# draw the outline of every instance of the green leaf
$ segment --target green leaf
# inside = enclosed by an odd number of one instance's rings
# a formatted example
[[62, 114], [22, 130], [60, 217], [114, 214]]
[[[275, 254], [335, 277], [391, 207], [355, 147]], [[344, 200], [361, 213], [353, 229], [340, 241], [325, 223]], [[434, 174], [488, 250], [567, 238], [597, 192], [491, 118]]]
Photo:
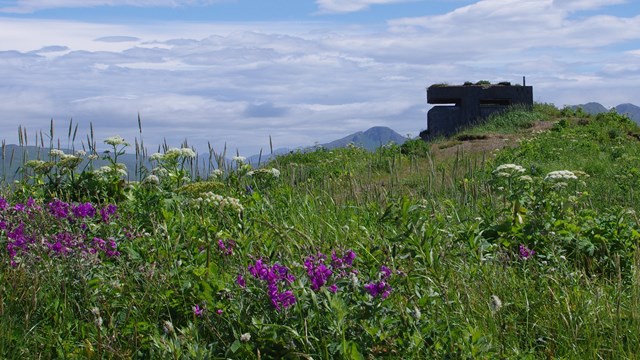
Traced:
[[236, 353], [241, 347], [242, 345], [240, 341], [239, 340], [235, 340], [233, 344], [230, 347], [230, 349], [232, 353]]

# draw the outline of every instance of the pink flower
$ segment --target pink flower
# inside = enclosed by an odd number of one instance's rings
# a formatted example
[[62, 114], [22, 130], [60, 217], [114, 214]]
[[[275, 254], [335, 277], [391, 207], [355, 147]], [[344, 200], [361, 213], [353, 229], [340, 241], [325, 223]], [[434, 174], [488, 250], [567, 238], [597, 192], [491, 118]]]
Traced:
[[200, 308], [198, 304], [197, 304], [192, 307], [194, 315], [198, 317], [202, 317], [204, 312], [204, 308]]

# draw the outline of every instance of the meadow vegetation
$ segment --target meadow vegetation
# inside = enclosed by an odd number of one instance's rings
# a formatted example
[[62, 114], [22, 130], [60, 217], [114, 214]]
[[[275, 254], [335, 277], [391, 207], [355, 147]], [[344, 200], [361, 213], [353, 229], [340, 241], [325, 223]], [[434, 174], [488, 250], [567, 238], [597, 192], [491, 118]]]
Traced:
[[[451, 155], [437, 154], [438, 145], [413, 139], [402, 145], [389, 144], [372, 153], [356, 147], [290, 153], [255, 169], [239, 156], [227, 161], [218, 158], [219, 167], [206, 177], [193, 173], [195, 153], [190, 147], [168, 148], [147, 157], [153, 166], [128, 175], [117, 159], [132, 146], [120, 137], [107, 138], [107, 167], [78, 166], [89, 157], [99, 157], [93, 145], [87, 152], [72, 153], [50, 146], [51, 157], [24, 161], [21, 180], [3, 185], [0, 195], [0, 358], [129, 359], [251, 359], [371, 359], [375, 358], [442, 359], [634, 358], [640, 349], [640, 268], [638, 197], [634, 189], [640, 189], [640, 130], [630, 119], [612, 112], [595, 116], [538, 103], [533, 110], [514, 109], [464, 133], [489, 136], [506, 133], [519, 137], [518, 145], [485, 152], [465, 152], [461, 147]], [[549, 131], [532, 131], [535, 122], [553, 122]]]

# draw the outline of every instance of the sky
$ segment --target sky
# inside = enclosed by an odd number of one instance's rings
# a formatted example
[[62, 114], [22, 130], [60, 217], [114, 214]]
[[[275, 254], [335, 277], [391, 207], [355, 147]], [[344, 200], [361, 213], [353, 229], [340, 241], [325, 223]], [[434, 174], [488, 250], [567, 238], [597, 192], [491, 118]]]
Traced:
[[[79, 126], [76, 147], [85, 140], [91, 122], [97, 142], [118, 134], [132, 143], [141, 138], [151, 154], [161, 142], [179, 148], [185, 141], [202, 153], [210, 146], [220, 152], [225, 145], [230, 152], [248, 156], [274, 148], [292, 148], [328, 142], [374, 126], [388, 126], [403, 135], [417, 136], [427, 125], [426, 86], [437, 83], [459, 84], [478, 80], [521, 82], [523, 75], [534, 90], [534, 101], [562, 106], [597, 101], [609, 108], [622, 103], [640, 104], [640, 0], [147, 0], [0, 0], [0, 137], [8, 144], [18, 142], [18, 125], [25, 129], [31, 145], [39, 131], [48, 134], [51, 119], [64, 146], [70, 119]], [[142, 136], [138, 129], [138, 113], [142, 124]]]

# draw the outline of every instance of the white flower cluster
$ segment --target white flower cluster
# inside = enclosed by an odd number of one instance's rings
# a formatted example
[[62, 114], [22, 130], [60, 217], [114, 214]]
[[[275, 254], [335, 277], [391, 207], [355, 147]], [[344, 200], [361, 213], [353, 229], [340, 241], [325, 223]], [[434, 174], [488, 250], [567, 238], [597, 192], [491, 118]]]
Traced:
[[168, 170], [162, 167], [156, 167], [152, 169], [151, 173], [158, 176], [159, 177], [164, 177], [168, 176], [169, 172]]
[[495, 176], [509, 178], [514, 176], [520, 173], [524, 173], [525, 169], [521, 166], [514, 164], [502, 164], [496, 168], [493, 173], [497, 175]]
[[544, 179], [546, 181], [553, 181], [572, 180], [576, 180], [578, 179], [574, 172], [566, 170], [560, 170], [558, 171], [553, 171], [547, 174]]
[[67, 159], [77, 159], [80, 158], [74, 155], [68, 154], [67, 154], [63, 154], [60, 156], [62, 160]]
[[201, 195], [203, 196], [195, 199], [196, 202], [205, 206], [210, 206], [217, 207], [220, 209], [229, 208], [238, 213], [242, 212], [244, 209], [238, 198], [227, 197], [210, 192], [207, 192]]
[[49, 153], [49, 156], [53, 158], [60, 157], [67, 154], [64, 153], [64, 151], [57, 149], [51, 149]]
[[[102, 166], [101, 168], [94, 170], [94, 173], [99, 176], [105, 176], [113, 172], [113, 168], [110, 166]], [[122, 164], [123, 163], [118, 163], [117, 166], [117, 174], [121, 177], [126, 177], [128, 173], [127, 174], [127, 170], [126, 165]]]
[[148, 184], [158, 185], [160, 182], [160, 181], [157, 175], [151, 174], [152, 175], [148, 175], [143, 181], [143, 183]]
[[249, 171], [246, 176], [253, 176], [257, 174], [268, 174], [276, 178], [280, 177], [280, 172], [278, 169], [274, 168], [269, 169], [263, 168], [264, 169], [260, 169]]
[[149, 157], [150, 161], [158, 161], [162, 159], [163, 158], [163, 154], [159, 153], [154, 153]]
[[25, 167], [36, 168], [41, 166], [45, 164], [45, 162], [41, 160], [28, 160], [24, 165]]
[[232, 159], [232, 161], [240, 163], [244, 163], [246, 161], [246, 157], [240, 156], [234, 156]]
[[213, 178], [214, 179], [218, 179], [222, 177], [223, 173], [224, 172], [220, 169], [215, 169], [210, 173], [209, 177]]
[[[164, 156], [169, 157], [177, 157], [175, 158], [182, 157], [188, 159], [192, 159], [196, 157], [196, 152], [192, 150], [194, 149], [188, 148], [171, 148], [165, 152]], [[156, 155], [155, 153], [151, 156]]]
[[116, 135], [108, 138], [104, 140], [104, 143], [114, 146], [122, 145], [129, 146], [129, 142], [128, 144], [120, 135]]

